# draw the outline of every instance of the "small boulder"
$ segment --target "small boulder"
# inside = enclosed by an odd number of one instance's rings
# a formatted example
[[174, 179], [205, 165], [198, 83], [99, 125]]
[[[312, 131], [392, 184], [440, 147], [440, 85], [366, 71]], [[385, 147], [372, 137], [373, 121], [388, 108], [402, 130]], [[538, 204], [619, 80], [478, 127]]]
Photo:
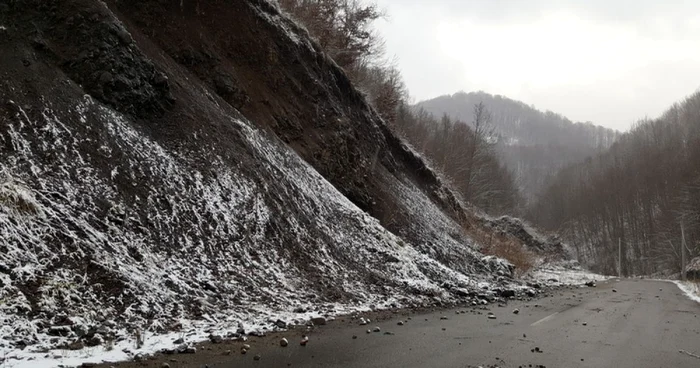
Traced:
[[187, 348], [180, 352], [180, 353], [189, 354], [195, 354], [197, 351], [196, 347], [192, 346], [188, 346]]
[[85, 340], [87, 341], [85, 342], [88, 347], [93, 347], [101, 345], [103, 343], [103, 339], [101, 335], [100, 334], [96, 334], [91, 337]]
[[506, 289], [507, 290], [503, 290], [500, 292], [500, 296], [504, 298], [508, 298], [515, 297], [515, 292], [514, 290]]
[[211, 334], [210, 333], [209, 338], [210, 342], [214, 344], [218, 344], [223, 342], [223, 337], [219, 335]]
[[286, 338], [282, 338], [280, 341], [280, 346], [284, 347], [288, 346], [288, 340]]

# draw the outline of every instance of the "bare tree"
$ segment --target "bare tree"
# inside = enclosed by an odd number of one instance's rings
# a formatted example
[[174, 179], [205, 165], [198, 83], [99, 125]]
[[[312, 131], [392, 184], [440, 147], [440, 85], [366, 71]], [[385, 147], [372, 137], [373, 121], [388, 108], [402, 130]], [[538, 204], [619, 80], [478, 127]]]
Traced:
[[[616, 259], [621, 258], [621, 267], [624, 275], [645, 274], [659, 271], [679, 272], [682, 257], [681, 246], [683, 237], [679, 228], [683, 222], [688, 246], [684, 251], [692, 257], [700, 254], [697, 244], [700, 240], [700, 157], [700, 92], [681, 103], [674, 105], [658, 119], [641, 121], [607, 150], [585, 161], [562, 170], [530, 212], [531, 219], [549, 229], [563, 231], [579, 251], [580, 258], [598, 266], [600, 272], [615, 273]], [[622, 243], [622, 257], [617, 256], [617, 241]]]

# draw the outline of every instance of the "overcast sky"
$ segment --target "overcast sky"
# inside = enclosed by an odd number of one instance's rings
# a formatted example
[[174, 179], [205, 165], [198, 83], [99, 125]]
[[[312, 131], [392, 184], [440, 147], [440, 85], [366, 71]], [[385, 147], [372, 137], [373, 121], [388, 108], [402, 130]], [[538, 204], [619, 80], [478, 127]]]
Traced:
[[656, 117], [672, 104], [697, 90], [700, 85], [700, 1], [621, 0], [376, 0], [388, 14], [388, 19], [378, 23], [379, 32], [386, 39], [387, 53], [396, 58], [412, 97], [417, 101], [455, 92], [483, 90], [489, 93], [502, 95], [534, 105], [541, 110], [549, 110], [560, 113], [575, 121], [587, 121], [625, 131], [634, 122], [643, 117]]

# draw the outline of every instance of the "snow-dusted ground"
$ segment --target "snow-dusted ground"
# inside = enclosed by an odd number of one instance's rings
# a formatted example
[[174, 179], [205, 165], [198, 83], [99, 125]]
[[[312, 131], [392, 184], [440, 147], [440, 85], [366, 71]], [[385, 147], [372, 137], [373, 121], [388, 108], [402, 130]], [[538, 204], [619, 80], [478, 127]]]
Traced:
[[678, 286], [680, 290], [684, 292], [688, 298], [697, 302], [700, 303], [700, 284], [695, 282], [687, 281], [674, 280], [670, 282], [672, 282]]
[[[414, 182], [398, 173], [380, 169], [375, 173], [400, 201], [411, 224], [400, 238], [383, 228], [378, 220], [363, 212], [293, 151], [245, 119], [222, 108], [207, 90], [188, 89], [197, 99], [202, 127], [188, 140], [173, 142], [152, 136], [148, 128], [87, 96], [79, 86], [56, 70], [50, 70], [53, 79], [23, 92], [24, 80], [16, 89], [1, 89], [3, 114], [0, 124], [0, 338], [0, 364], [2, 368], [71, 366], [86, 362], [122, 360], [172, 346], [177, 337], [193, 343], [205, 339], [212, 332], [226, 336], [240, 329], [270, 331], [277, 320], [299, 324], [316, 315], [330, 316], [364, 310], [469, 300], [472, 291], [493, 295], [497, 287], [525, 289], [504, 277], [503, 261], [479, 254], [473, 241]], [[309, 41], [295, 27], [280, 25], [279, 16], [263, 17], [284, 30], [295, 43]], [[66, 347], [95, 338], [99, 344], [74, 351]], [[36, 91], [60, 91], [61, 97], [35, 96]], [[143, 347], [136, 348], [137, 330], [145, 337]], [[225, 143], [211, 136], [224, 132]], [[209, 120], [216, 129], [207, 132]]]
[[[416, 227], [410, 229], [421, 242], [408, 243], [384, 229], [377, 220], [360, 210], [300, 157], [243, 120], [219, 115], [240, 132], [242, 140], [230, 143], [237, 165], [207, 145], [197, 151], [175, 150], [150, 138], [125, 117], [85, 96], [68, 109], [57, 109], [49, 104], [35, 107], [23, 102], [9, 102], [16, 114], [5, 123], [0, 139], [13, 148], [0, 153], [0, 321], [0, 356], [4, 368], [71, 365], [84, 361], [119, 360], [159, 349], [184, 332], [170, 333], [174, 325], [181, 324], [190, 341], [205, 339], [210, 329], [224, 333], [235, 332], [240, 324], [256, 329], [270, 328], [278, 318], [290, 323], [301, 322], [313, 314], [332, 315], [358, 310], [416, 305], [457, 299], [452, 290], [494, 289], [499, 262], [483, 257], [470, 246], [474, 243], [415, 186], [384, 173], [398, 196], [411, 205], [406, 209]], [[75, 352], [64, 347], [85, 339], [86, 333], [102, 342]], [[135, 350], [135, 330], [149, 336], [141, 350]], [[342, 294], [343, 304], [334, 304], [328, 290]], [[116, 341], [112, 350], [104, 350], [108, 340]], [[299, 306], [310, 312], [290, 313]], [[208, 161], [204, 169], [195, 162]]]
[[[278, 320], [293, 321], [305, 321], [322, 315], [318, 313], [286, 313], [268, 314], [266, 319], [261, 319], [260, 315], [265, 315], [265, 307], [260, 307], [261, 314], [256, 318], [252, 317], [245, 323], [239, 321], [217, 322], [181, 320], [183, 327], [182, 331], [159, 334], [145, 331], [143, 337], [143, 345], [138, 348], [136, 338], [132, 335], [116, 343], [108, 348], [104, 346], [98, 346], [75, 351], [58, 349], [52, 349], [40, 352], [32, 352], [30, 348], [25, 351], [16, 350], [12, 351], [4, 351], [0, 349], [0, 359], [4, 359], [4, 363], [0, 363], [1, 368], [55, 368], [59, 366], [70, 367], [78, 366], [85, 362], [93, 363], [128, 361], [138, 355], [148, 355], [166, 349], [172, 349], [178, 346], [173, 342], [178, 339], [183, 339], [187, 345], [207, 340], [211, 334], [225, 336], [232, 331], [242, 328], [247, 331], [266, 331], [271, 322]], [[367, 311], [369, 307], [350, 307], [338, 305], [336, 311], [340, 314]], [[387, 305], [378, 305], [379, 308], [387, 308]]]
[[[6, 357], [5, 367], [18, 366], [13, 357], [26, 356], [28, 351], [45, 351], [76, 340], [80, 324], [92, 329], [114, 320], [123, 329], [109, 328], [108, 334], [127, 341], [136, 329], [163, 332], [194, 313], [218, 329], [230, 329], [242, 322], [268, 326], [283, 314], [301, 304], [321, 313], [425, 302], [435, 297], [450, 298], [449, 292], [440, 286], [445, 280], [460, 288], [473, 288], [488, 275], [472, 275], [474, 264], [481, 262], [479, 254], [453, 237], [435, 237], [448, 221], [418, 189], [406, 193], [423, 204], [415, 213], [425, 244], [407, 244], [380, 226], [379, 222], [359, 209], [295, 154], [272, 141], [243, 121], [229, 118], [240, 130], [248, 153], [259, 166], [255, 174], [268, 178], [251, 177], [245, 169], [233, 170], [212, 152], [185, 153], [172, 151], [143, 135], [125, 118], [85, 97], [69, 111], [56, 111], [46, 106], [38, 117], [30, 117], [19, 103], [14, 121], [8, 121], [8, 139], [13, 147], [0, 164], [0, 232], [2, 236], [0, 306], [1, 334], [14, 342], [0, 341], [0, 357]], [[331, 287], [349, 296], [343, 305], [334, 306], [322, 299], [314, 303], [313, 298], [324, 293], [324, 287]], [[199, 154], [209, 158], [211, 172], [205, 172], [192, 165]], [[108, 173], [95, 162], [104, 159], [90, 155], [96, 151], [112, 162]], [[49, 357], [95, 353], [99, 346], [76, 353], [48, 353]], [[136, 197], [123, 196], [124, 184], [135, 187]], [[50, 326], [69, 326], [67, 333], [51, 333]], [[30, 345], [24, 352], [17, 348], [18, 338]], [[101, 141], [94, 141], [92, 131], [101, 136]], [[119, 348], [107, 355], [123, 354]], [[26, 291], [33, 285], [39, 285], [35, 291]], [[31, 309], [35, 317], [25, 317]]]
[[539, 281], [544, 282], [551, 280], [557, 280], [551, 282], [562, 284], [581, 284], [590, 281], [601, 281], [613, 278], [612, 277], [595, 274], [580, 267], [576, 261], [566, 261], [562, 262], [555, 262], [543, 265], [537, 268], [531, 275], [532, 278]]

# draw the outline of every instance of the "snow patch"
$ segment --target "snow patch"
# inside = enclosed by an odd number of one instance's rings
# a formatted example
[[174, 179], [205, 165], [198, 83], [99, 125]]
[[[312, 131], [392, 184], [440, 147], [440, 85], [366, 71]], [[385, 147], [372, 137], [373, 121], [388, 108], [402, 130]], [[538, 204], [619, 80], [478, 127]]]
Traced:
[[671, 282], [677, 285], [680, 290], [690, 299], [700, 303], [700, 284], [693, 282], [688, 281], [672, 280]]
[[532, 278], [541, 282], [546, 282], [550, 280], [556, 280], [557, 283], [564, 284], [581, 284], [590, 281], [604, 281], [612, 278], [612, 277], [596, 274], [581, 268], [577, 261], [566, 261], [562, 262], [555, 262], [543, 265], [530, 274]]

